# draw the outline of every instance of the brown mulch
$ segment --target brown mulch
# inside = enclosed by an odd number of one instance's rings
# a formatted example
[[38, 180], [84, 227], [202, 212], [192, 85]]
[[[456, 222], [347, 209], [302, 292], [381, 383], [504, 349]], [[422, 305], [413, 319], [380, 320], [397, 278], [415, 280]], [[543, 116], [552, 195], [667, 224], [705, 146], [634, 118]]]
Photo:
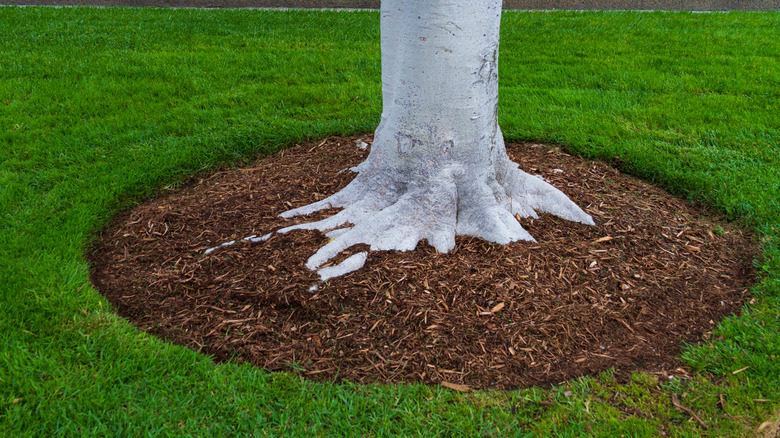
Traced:
[[[153, 200], [119, 217], [105, 232], [91, 255], [93, 282], [124, 317], [143, 330], [222, 359], [247, 361], [267, 369], [296, 372], [316, 380], [345, 379], [356, 382], [413, 382], [459, 384], [474, 388], [510, 389], [535, 384], [546, 384], [614, 368], [620, 377], [638, 369], [663, 374], [677, 369], [681, 343], [708, 339], [718, 320], [739, 311], [748, 296], [756, 247], [742, 230], [708, 219], [705, 212], [599, 162], [587, 162], [554, 149], [534, 144], [507, 145], [510, 156], [528, 172], [542, 175], [592, 214], [598, 225], [591, 227], [544, 215], [539, 220], [521, 220], [539, 243], [521, 242], [503, 246], [468, 237], [458, 237], [455, 251], [442, 255], [423, 242], [414, 252], [373, 252], [364, 268], [309, 291], [317, 279], [303, 264], [327, 239], [317, 232], [297, 231], [254, 244], [240, 239], [314, 217], [292, 220], [277, 218], [282, 211], [314, 201], [343, 187], [355, 174], [341, 171], [362, 161], [368, 153], [353, 146], [357, 138], [331, 138], [321, 142], [299, 145], [243, 169], [221, 172]], [[234, 239], [239, 242], [204, 256], [204, 250]]]

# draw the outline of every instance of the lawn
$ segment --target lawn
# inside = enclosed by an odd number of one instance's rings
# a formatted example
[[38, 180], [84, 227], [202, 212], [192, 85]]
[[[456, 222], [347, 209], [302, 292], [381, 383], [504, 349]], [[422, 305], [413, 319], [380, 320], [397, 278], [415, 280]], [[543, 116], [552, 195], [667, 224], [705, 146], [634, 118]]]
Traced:
[[[151, 435], [528, 436], [597, 434], [601, 436], [743, 436], [774, 416], [780, 403], [780, 117], [780, 13], [508, 12], [504, 15], [501, 52], [500, 121], [507, 139], [558, 143], [571, 153], [608, 162], [757, 232], [763, 254], [755, 262], [759, 277], [752, 302], [741, 314], [720, 322], [712, 341], [686, 347], [682, 357], [691, 377], [662, 383], [650, 374], [637, 374], [621, 385], [609, 373], [568, 382], [556, 387], [462, 394], [439, 387], [311, 383], [291, 374], [271, 374], [247, 365], [213, 362], [210, 358], [142, 333], [117, 316], [90, 283], [86, 255], [100, 230], [120, 212], [162, 191], [172, 190], [195, 175], [239, 165], [302, 140], [373, 131], [381, 110], [378, 12], [295, 11], [0, 7], [0, 360], [0, 436]], [[672, 394], [702, 422], [672, 404]]]

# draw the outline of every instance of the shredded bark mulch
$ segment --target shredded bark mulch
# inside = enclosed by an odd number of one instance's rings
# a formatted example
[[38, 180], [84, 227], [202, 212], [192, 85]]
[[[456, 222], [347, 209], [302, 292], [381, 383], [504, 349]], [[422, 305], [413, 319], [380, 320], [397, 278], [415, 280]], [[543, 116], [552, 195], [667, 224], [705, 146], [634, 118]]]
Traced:
[[[245, 237], [264, 234], [290, 224], [325, 217], [333, 211], [293, 220], [279, 219], [280, 212], [318, 200], [346, 185], [355, 174], [343, 170], [364, 160], [368, 152], [354, 147], [357, 138], [334, 137], [321, 142], [298, 145], [243, 169], [222, 172], [194, 182], [179, 191], [165, 194], [121, 216], [105, 231], [91, 255], [93, 282], [124, 317], [141, 329], [223, 360], [247, 361], [269, 370], [292, 371], [316, 380], [443, 383], [453, 387], [510, 389], [535, 384], [552, 384], [614, 368], [619, 377], [640, 370], [662, 374], [682, 371], [677, 359], [682, 343], [708, 339], [717, 322], [739, 310], [749, 295], [755, 246], [743, 230], [707, 218], [707, 213], [601, 163], [584, 161], [549, 147], [533, 144], [508, 145], [509, 154], [525, 171], [545, 177], [595, 217], [595, 228], [548, 216], [520, 221], [539, 243], [492, 244], [477, 238], [458, 237], [456, 249], [444, 255], [422, 242], [414, 252], [372, 252], [364, 268], [309, 290], [319, 278], [304, 267], [305, 260], [327, 241], [320, 233], [304, 231], [275, 235], [263, 243], [250, 243]], [[204, 254], [205, 250], [233, 240], [235, 244]]]

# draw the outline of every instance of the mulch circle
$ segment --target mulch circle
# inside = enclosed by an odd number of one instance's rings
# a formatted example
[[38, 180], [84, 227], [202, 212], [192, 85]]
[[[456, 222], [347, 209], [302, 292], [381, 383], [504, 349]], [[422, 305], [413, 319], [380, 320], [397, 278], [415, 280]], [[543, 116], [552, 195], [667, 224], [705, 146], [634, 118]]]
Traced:
[[[546, 215], [520, 222], [539, 241], [497, 245], [476, 238], [458, 237], [456, 249], [444, 255], [422, 242], [414, 252], [371, 252], [364, 268], [310, 290], [318, 277], [303, 264], [327, 239], [318, 232], [300, 231], [273, 236], [265, 242], [252, 243], [241, 238], [266, 233], [291, 224], [326, 217], [332, 211], [293, 220], [279, 219], [280, 212], [321, 199], [345, 186], [355, 175], [343, 170], [364, 160], [368, 152], [354, 147], [357, 138], [333, 137], [320, 142], [298, 145], [243, 169], [220, 172], [150, 201], [120, 216], [103, 234], [91, 255], [93, 283], [125, 318], [142, 330], [214, 356], [218, 360], [246, 361], [272, 371], [291, 371], [319, 381], [344, 379], [355, 382], [414, 382], [457, 384], [476, 389], [511, 389], [531, 385], [556, 383], [613, 368], [619, 377], [635, 371], [678, 373], [680, 344], [708, 339], [717, 322], [738, 311], [749, 296], [756, 246], [744, 231], [708, 218], [705, 212], [599, 162], [589, 162], [538, 144], [507, 145], [509, 154], [526, 172], [542, 175], [593, 216], [597, 226], [585, 226]], [[238, 242], [204, 255], [205, 250], [233, 240]]]

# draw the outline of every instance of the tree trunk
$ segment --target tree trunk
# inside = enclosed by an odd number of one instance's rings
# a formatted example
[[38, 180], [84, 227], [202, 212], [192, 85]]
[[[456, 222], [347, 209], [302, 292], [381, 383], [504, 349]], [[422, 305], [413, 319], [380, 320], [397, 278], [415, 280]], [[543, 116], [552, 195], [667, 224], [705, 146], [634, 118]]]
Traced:
[[[454, 248], [456, 235], [471, 235], [502, 244], [520, 240], [533, 240], [513, 216], [536, 217], [535, 210], [550, 213], [572, 221], [593, 224], [591, 217], [540, 177], [527, 174], [508, 158], [497, 119], [498, 89], [498, 56], [501, 0], [383, 0], [381, 4], [381, 30], [383, 113], [368, 159], [353, 169], [358, 175], [346, 188], [322, 201], [285, 212], [282, 217], [293, 217], [332, 207], [344, 209], [326, 220], [289, 227], [279, 232], [297, 229], [315, 229], [327, 231], [332, 240], [310, 258], [307, 265], [313, 271], [348, 247], [361, 243], [369, 244], [372, 250], [413, 250], [423, 238], [442, 253]], [[352, 268], [362, 264], [352, 259]]]

